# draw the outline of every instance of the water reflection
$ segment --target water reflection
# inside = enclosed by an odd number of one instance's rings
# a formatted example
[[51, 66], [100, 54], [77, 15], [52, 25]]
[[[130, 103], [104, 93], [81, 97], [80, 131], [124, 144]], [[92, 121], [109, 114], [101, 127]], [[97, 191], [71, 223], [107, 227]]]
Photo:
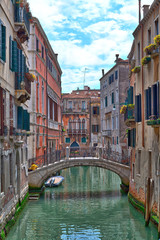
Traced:
[[120, 194], [120, 178], [115, 174], [103, 169], [90, 167], [77, 167], [62, 171], [61, 174], [65, 179], [62, 186], [47, 189], [38, 201], [29, 202], [16, 224], [9, 234], [7, 239], [29, 240], [32, 239], [36, 240], [61, 239], [72, 239], [76, 240], [85, 239], [99, 239], [110, 240], [114, 239], [123, 240], [139, 240], [143, 239], [152, 240], [157, 238], [157, 231], [153, 226], [146, 229], [144, 226], [144, 220], [142, 215], [136, 212], [128, 202], [127, 197]]

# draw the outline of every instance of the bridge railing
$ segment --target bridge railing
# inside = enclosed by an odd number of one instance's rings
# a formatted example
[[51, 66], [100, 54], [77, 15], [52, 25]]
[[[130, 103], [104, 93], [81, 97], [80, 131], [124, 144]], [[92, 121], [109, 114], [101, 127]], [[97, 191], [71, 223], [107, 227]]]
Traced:
[[75, 148], [73, 147], [69, 149], [69, 156], [70, 158], [77, 157], [96, 157], [96, 147], [80, 148], [75, 147]]
[[33, 163], [37, 165], [38, 167], [42, 167], [58, 161], [60, 161], [60, 160], [65, 158], [65, 149], [61, 149], [63, 150], [52, 150], [48, 152], [50, 153], [42, 155], [35, 158], [29, 159], [28, 162], [28, 167], [30, 168]]
[[127, 149], [125, 153], [121, 153], [114, 151], [109, 148], [102, 148], [102, 152], [101, 154], [102, 158], [112, 161], [122, 163], [120, 164], [130, 165], [130, 158], [128, 154], [128, 153]]

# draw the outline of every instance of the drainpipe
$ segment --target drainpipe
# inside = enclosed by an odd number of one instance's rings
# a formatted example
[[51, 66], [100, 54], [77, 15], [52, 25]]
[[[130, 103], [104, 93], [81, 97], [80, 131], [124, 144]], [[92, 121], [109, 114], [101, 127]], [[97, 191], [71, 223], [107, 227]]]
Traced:
[[[141, 68], [142, 76], [141, 74], [142, 78], [142, 101], [141, 105], [142, 109], [142, 145], [143, 149], [145, 147], [144, 138], [144, 78], [143, 65]], [[143, 23], [141, 26], [142, 29], [141, 34], [142, 34], [141, 37], [141, 44], [142, 42], [141, 46], [142, 44], [141, 49], [141, 53], [142, 59], [144, 54], [143, 53]]]
[[48, 92], [47, 94], [48, 83], [47, 68], [47, 61], [48, 55], [48, 51], [45, 45], [46, 59], [46, 150], [47, 162], [48, 164]]

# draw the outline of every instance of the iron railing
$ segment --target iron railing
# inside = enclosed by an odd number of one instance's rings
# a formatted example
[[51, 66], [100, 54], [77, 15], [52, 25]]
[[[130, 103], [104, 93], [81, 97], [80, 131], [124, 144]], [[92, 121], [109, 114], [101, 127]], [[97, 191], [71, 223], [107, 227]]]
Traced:
[[101, 154], [103, 155], [101, 155], [103, 159], [105, 159], [116, 162], [127, 165], [130, 165], [130, 158], [128, 152], [128, 151], [127, 149], [125, 153], [121, 152], [123, 153], [121, 153], [114, 151], [110, 148], [102, 148], [102, 152]]
[[135, 119], [135, 110], [133, 109], [129, 109], [128, 106], [124, 115], [124, 121], [129, 120], [130, 120], [133, 119], [131, 120]]
[[74, 157], [96, 157], [96, 147], [85, 148], [73, 147], [71, 148], [70, 149], [69, 157], [71, 158]]

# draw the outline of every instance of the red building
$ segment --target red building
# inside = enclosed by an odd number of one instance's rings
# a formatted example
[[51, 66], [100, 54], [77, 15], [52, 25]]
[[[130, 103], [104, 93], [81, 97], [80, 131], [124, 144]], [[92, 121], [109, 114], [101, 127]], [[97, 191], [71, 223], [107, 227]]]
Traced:
[[57, 54], [55, 54], [41, 25], [37, 18], [33, 18], [31, 25], [31, 33], [29, 45], [30, 47], [30, 56], [31, 68], [32, 72], [36, 77], [36, 81], [32, 84], [31, 105], [32, 112], [31, 115], [31, 130], [32, 134], [30, 138], [30, 150], [29, 148], [30, 159], [37, 159], [33, 161], [38, 164], [42, 162], [43, 160], [48, 161], [47, 153], [60, 148], [61, 140], [61, 80], [61, 76], [62, 72], [57, 59]]

